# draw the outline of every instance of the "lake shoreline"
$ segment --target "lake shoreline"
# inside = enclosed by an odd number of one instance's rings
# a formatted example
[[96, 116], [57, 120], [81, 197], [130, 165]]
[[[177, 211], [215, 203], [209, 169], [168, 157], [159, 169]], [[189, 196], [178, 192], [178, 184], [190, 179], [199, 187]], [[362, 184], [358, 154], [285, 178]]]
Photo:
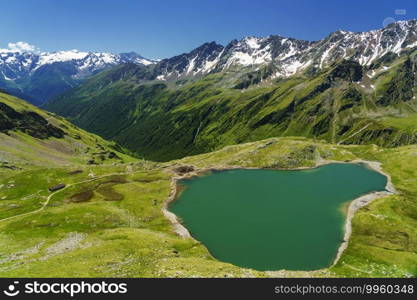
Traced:
[[[241, 169], [254, 170], [286, 170], [291, 171], [313, 169], [330, 164], [363, 164], [370, 169], [379, 173], [385, 176], [387, 180], [385, 191], [374, 192], [364, 195], [352, 200], [348, 205], [344, 227], [344, 234], [343, 239], [339, 247], [335, 258], [331, 264], [325, 269], [335, 266], [348, 245], [350, 237], [352, 233], [352, 220], [356, 212], [361, 208], [366, 206], [376, 199], [383, 198], [397, 193], [391, 180], [391, 176], [383, 171], [380, 162], [357, 159], [358, 160], [346, 161], [324, 160], [318, 160], [314, 166], [280, 169], [282, 168], [265, 168], [253, 167], [231, 166], [216, 166], [199, 169], [193, 165], [194, 170], [190, 172], [182, 174], [178, 174], [174, 172], [171, 182], [170, 193], [168, 198], [164, 203], [162, 210], [165, 217], [171, 222], [175, 233], [184, 238], [194, 238], [176, 215], [168, 210], [170, 204], [177, 199], [180, 192], [179, 181], [196, 177], [203, 176], [211, 172], [231, 170]], [[324, 269], [319, 269], [300, 272], [316, 272]], [[264, 272], [281, 272], [286, 270], [272, 270]], [[299, 270], [287, 270], [289, 271], [297, 271]]]
[[335, 259], [329, 268], [335, 266], [338, 262], [340, 260], [341, 256], [348, 246], [350, 237], [352, 233], [352, 221], [355, 214], [359, 209], [368, 205], [373, 201], [377, 199], [386, 197], [395, 194], [397, 192], [391, 180], [391, 176], [383, 171], [381, 166], [382, 164], [378, 162], [360, 160], [353, 161], [351, 162], [362, 163], [366, 165], [371, 169], [385, 176], [387, 179], [386, 188], [385, 186], [386, 191], [376, 192], [364, 195], [351, 201], [348, 207], [345, 223], [344, 230], [344, 235], [343, 240], [341, 244], [338, 249], [337, 254]]

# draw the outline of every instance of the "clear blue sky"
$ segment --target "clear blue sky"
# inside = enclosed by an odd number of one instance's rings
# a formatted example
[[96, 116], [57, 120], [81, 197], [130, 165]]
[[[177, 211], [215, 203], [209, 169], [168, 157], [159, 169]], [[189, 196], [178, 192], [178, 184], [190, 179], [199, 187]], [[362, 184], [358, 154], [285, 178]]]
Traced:
[[[338, 29], [361, 31], [380, 28], [387, 17], [399, 20], [417, 18], [417, 0], [272, 0], [109, 0], [0, 0], [1, 13], [0, 24], [0, 48], [6, 48], [8, 42], [24, 41], [35, 45], [45, 51], [66, 50], [71, 49], [119, 52], [135, 51], [149, 58], [163, 58], [189, 51], [207, 41], [215, 41], [224, 44], [235, 38], [251, 35], [260, 36], [275, 34], [309, 40], [317, 40]], [[406, 15], [395, 15], [395, 9], [406, 9]]]

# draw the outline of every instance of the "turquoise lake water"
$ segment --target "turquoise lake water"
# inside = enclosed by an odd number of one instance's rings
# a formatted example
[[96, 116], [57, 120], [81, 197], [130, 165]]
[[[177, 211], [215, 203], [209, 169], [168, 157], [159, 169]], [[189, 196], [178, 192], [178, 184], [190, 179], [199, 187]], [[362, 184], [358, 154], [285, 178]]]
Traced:
[[214, 257], [221, 261], [228, 262], [238, 266], [262, 270], [312, 270], [327, 267], [332, 263], [343, 238], [345, 217], [341, 209], [342, 205], [362, 195], [375, 191], [384, 191], [387, 178], [361, 164], [330, 164], [314, 169], [289, 171], [279, 170], [237, 170], [217, 171], [200, 177], [184, 180], [179, 183], [185, 188], [168, 209], [181, 218], [185, 227], [189, 230], [193, 237], [203, 243]]

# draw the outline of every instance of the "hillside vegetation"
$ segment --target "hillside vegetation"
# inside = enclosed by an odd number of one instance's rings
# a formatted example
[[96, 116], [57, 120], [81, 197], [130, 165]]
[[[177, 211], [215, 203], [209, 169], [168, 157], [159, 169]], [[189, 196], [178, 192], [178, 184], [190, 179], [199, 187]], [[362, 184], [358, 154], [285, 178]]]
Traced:
[[164, 161], [216, 150], [225, 146], [279, 136], [300, 136], [323, 139], [336, 144], [375, 144], [385, 147], [393, 147], [417, 143], [417, 128], [414, 121], [417, 108], [417, 101], [415, 97], [416, 51], [408, 50], [399, 55], [386, 55], [367, 67], [350, 60], [340, 60], [321, 70], [313, 68], [286, 78], [272, 78], [267, 68], [245, 73], [240, 69], [215, 73], [204, 76], [170, 82], [144, 81], [146, 69], [130, 65], [123, 65], [97, 75], [84, 84], [49, 103], [45, 108], [68, 118], [76, 125], [119, 143], [141, 157], [152, 160]]
[[[336, 145], [304, 138], [276, 138], [226, 147], [218, 151], [163, 163], [158, 163], [134, 159], [117, 152], [122, 159], [104, 160], [91, 165], [87, 163], [91, 153], [72, 149], [74, 142], [84, 143], [92, 148], [98, 143], [106, 149], [111, 145], [96, 137], [84, 132], [64, 121], [34, 108], [14, 98], [3, 94], [0, 101], [25, 115], [24, 111], [32, 110], [56, 128], [63, 128], [64, 137], [35, 137], [18, 129], [9, 130], [7, 135], [1, 133], [1, 153], [10, 155], [9, 163], [16, 164], [17, 168], [10, 168], [0, 174], [0, 253], [0, 276], [9, 277], [242, 277], [310, 276], [315, 277], [402, 277], [417, 276], [417, 205], [416, 164], [417, 146], [405, 146], [393, 149], [387, 149], [372, 145]], [[174, 227], [161, 211], [172, 192], [172, 180], [184, 172], [235, 167], [279, 168], [284, 169], [315, 165], [322, 160], [348, 161], [362, 159], [382, 162], [383, 170], [391, 175], [398, 194], [376, 200], [358, 212], [353, 220], [353, 233], [348, 247], [337, 264], [327, 269], [308, 272], [277, 270], [262, 272], [242, 268], [216, 260], [201, 243], [191, 238], [183, 238], [174, 233]], [[6, 141], [13, 141], [34, 150], [28, 154], [6, 148]], [[64, 182], [66, 188], [49, 193], [48, 187]], [[73, 138], [78, 133], [82, 139]]]
[[118, 163], [133, 160], [130, 156], [124, 154], [125, 150], [114, 142], [105, 141], [100, 137], [82, 130], [60, 117], [37, 108], [24, 101], [5, 93], [0, 92], [0, 173], [7, 172], [11, 169], [23, 169], [29, 166], [47, 166], [52, 167], [69, 165], [73, 163], [97, 164], [106, 163]]

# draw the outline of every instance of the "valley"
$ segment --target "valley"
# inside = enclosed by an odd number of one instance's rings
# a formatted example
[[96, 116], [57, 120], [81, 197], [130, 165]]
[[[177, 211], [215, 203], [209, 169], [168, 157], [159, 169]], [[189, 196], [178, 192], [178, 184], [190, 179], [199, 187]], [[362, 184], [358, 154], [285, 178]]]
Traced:
[[[188, 53], [147, 66], [121, 65], [92, 77], [83, 84], [49, 102], [44, 108], [63, 116], [82, 128], [119, 143], [140, 157], [156, 161], [165, 161], [216, 150], [225, 146], [279, 136], [303, 136], [340, 144], [374, 144], [385, 147], [392, 147], [417, 143], [417, 133], [413, 122], [417, 107], [415, 96], [416, 62], [416, 51], [413, 43], [417, 40], [417, 26], [415, 21], [396, 23], [381, 30], [363, 33], [336, 32], [313, 44], [274, 36], [263, 38], [245, 38], [240, 41], [232, 41], [226, 48], [209, 42]], [[291, 74], [278, 70], [290, 63], [299, 67]], [[250, 57], [254, 62], [240, 61], [235, 57]], [[357, 42], [369, 38], [369, 44], [357, 46]], [[257, 60], [263, 52], [267, 58]], [[309, 65], [302, 64], [309, 57]], [[114, 126], [106, 126], [109, 119]], [[369, 57], [371, 51], [376, 53]]]
[[[417, 102], [416, 98], [417, 54], [417, 20], [394, 22], [382, 29], [365, 32], [336, 31], [317, 41], [307, 41], [273, 35], [262, 38], [248, 37], [232, 41], [225, 46], [210, 41], [187, 53], [160, 60], [149, 60], [133, 53], [114, 55], [110, 53], [70, 51], [37, 54], [17, 51], [0, 51], [0, 244], [0, 277], [340, 277], [417, 277]], [[221, 169], [221, 174], [238, 173], [245, 179], [224, 178], [205, 188], [204, 194], [216, 193], [224, 182], [236, 180], [230, 195], [234, 195], [242, 183], [248, 188], [269, 182], [270, 193], [261, 199], [267, 201], [272, 193], [296, 202], [302, 198], [326, 202], [326, 208], [319, 212], [316, 203], [297, 202], [282, 208], [290, 210], [300, 207], [321, 215], [324, 223], [317, 227], [301, 224], [299, 228], [311, 227], [315, 234], [330, 228], [324, 236], [315, 236], [326, 244], [326, 253], [315, 263], [308, 259], [301, 264], [286, 264], [288, 254], [296, 254], [292, 247], [298, 247], [296, 262], [309, 255], [306, 245], [301, 242], [311, 236], [283, 234], [293, 223], [279, 223], [270, 210], [266, 221], [258, 213], [254, 218], [273, 228], [287, 248], [269, 269], [269, 261], [276, 249], [259, 259], [260, 253], [241, 253], [241, 261], [234, 261], [233, 252], [223, 257], [212, 251], [213, 235], [207, 242], [203, 235], [197, 234], [188, 219], [198, 215], [175, 209], [192, 189], [181, 189], [182, 180], [203, 181], [210, 177], [205, 173]], [[213, 223], [205, 222], [220, 231], [227, 226], [239, 226], [231, 210]], [[294, 180], [274, 190], [276, 179], [267, 175], [298, 174]], [[325, 186], [317, 179], [302, 179], [307, 174], [323, 171], [334, 187]], [[265, 245], [276, 235], [260, 227], [253, 235]], [[240, 199], [262, 191], [242, 188]], [[300, 193], [292, 199], [290, 194], [280, 193], [288, 186]], [[359, 162], [365, 162], [387, 178], [362, 166], [354, 171]], [[304, 186], [318, 194], [302, 194]], [[240, 233], [243, 241], [253, 227]], [[255, 214], [255, 208], [248, 206], [246, 212]], [[247, 263], [249, 255], [260, 261]], [[261, 181], [246, 175], [252, 171]], [[199, 191], [190, 198], [197, 199]], [[222, 209], [217, 205], [214, 214]]]
[[[53, 165], [38, 163], [18, 164], [24, 158], [18, 153], [8, 161], [22, 169], [2, 169], [0, 186], [1, 206], [1, 243], [0, 276], [30, 277], [34, 276], [99, 277], [300, 277], [416, 276], [415, 210], [415, 157], [417, 149], [414, 145], [386, 149], [373, 145], [336, 145], [304, 138], [289, 138], [275, 138], [226, 147], [218, 151], [162, 163], [140, 160], [123, 156], [123, 161], [88, 164], [83, 156], [65, 164]], [[378, 199], [356, 213], [352, 221], [352, 234], [346, 249], [336, 265], [315, 271], [288, 271], [282, 270], [260, 271], [242, 268], [216, 260], [202, 243], [192, 238], [183, 238], [176, 233], [172, 223], [164, 216], [163, 209], [171, 196], [173, 180], [188, 172], [210, 169], [258, 168], [289, 169], [314, 166], [324, 159], [343, 162], [361, 159], [381, 162], [384, 172], [390, 174], [398, 193]], [[51, 194], [47, 189], [59, 183], [67, 184], [65, 188]], [[17, 138], [31, 139], [30, 135], [23, 133]], [[0, 133], [4, 147], [4, 134]], [[50, 137], [50, 142], [60, 138]]]

